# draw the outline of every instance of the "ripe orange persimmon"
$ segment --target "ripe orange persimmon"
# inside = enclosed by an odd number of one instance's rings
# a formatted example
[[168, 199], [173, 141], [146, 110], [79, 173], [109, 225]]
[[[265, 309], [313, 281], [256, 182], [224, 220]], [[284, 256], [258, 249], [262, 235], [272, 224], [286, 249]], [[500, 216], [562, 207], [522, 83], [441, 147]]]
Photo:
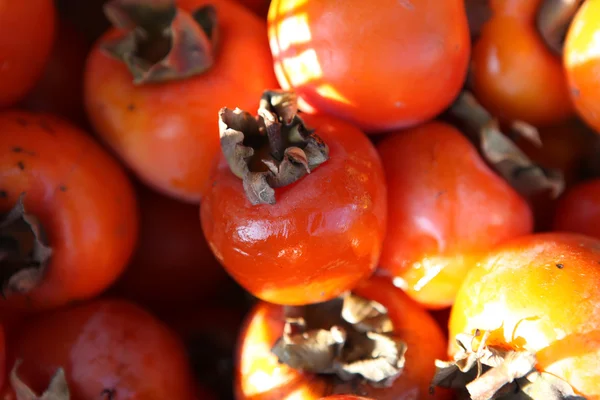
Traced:
[[[89, 56], [85, 73], [85, 102], [88, 115], [97, 133], [146, 184], [177, 199], [197, 203], [205, 189], [211, 164], [219, 151], [217, 112], [222, 106], [229, 105], [255, 109], [258, 104], [257, 100], [264, 89], [276, 86], [266, 35], [266, 23], [241, 5], [229, 0], [178, 0], [176, 14], [173, 7], [162, 8], [158, 4], [154, 9], [155, 16], [134, 31], [112, 29], [99, 40]], [[108, 3], [115, 22], [128, 19], [121, 14], [125, 8], [118, 8], [123, 1], [117, 0]], [[130, 9], [134, 15], [135, 10], [148, 2], [140, 0]], [[165, 18], [171, 23], [167, 29], [162, 29]], [[146, 32], [146, 36], [136, 34], [131, 32]], [[123, 62], [118, 59], [128, 60], [129, 67]], [[204, 29], [195, 19], [205, 24]]]
[[569, 97], [567, 83], [560, 56], [556, 55], [544, 42], [536, 27], [536, 14], [542, 0], [497, 0], [491, 2], [493, 16], [484, 24], [473, 48], [472, 61], [472, 77], [473, 91], [480, 102], [494, 115], [509, 121], [520, 120], [536, 125], [549, 125], [566, 119], [574, 112]]
[[0, 114], [0, 235], [2, 239], [0, 246], [1, 286], [7, 298], [0, 301], [2, 307], [29, 309], [47, 309], [96, 296], [110, 285], [123, 270], [134, 249], [138, 232], [138, 211], [134, 191], [127, 176], [119, 164], [86, 133], [58, 118], [48, 114], [19, 111], [5, 111]]
[[[10, 366], [14, 371], [21, 382], [37, 393], [43, 393], [53, 379], [59, 379], [58, 370], [63, 369], [72, 400], [102, 399], [163, 399], [196, 400], [196, 387], [184, 347], [175, 334], [162, 323], [144, 310], [124, 301], [103, 299], [94, 301], [75, 307], [40, 315], [24, 325], [10, 347], [9, 358]], [[16, 390], [14, 378], [10, 380], [12, 388]]]
[[138, 244], [129, 264], [116, 283], [114, 288], [117, 294], [144, 306], [161, 315], [182, 307], [191, 307], [199, 305], [205, 299], [221, 290], [227, 275], [212, 253], [204, 237], [198, 216], [198, 206], [182, 203], [157, 193], [139, 184], [137, 191], [140, 213], [140, 232]]
[[384, 131], [415, 125], [431, 118], [443, 111], [456, 97], [465, 80], [470, 52], [469, 28], [463, 0], [414, 0], [410, 1], [378, 0], [376, 5], [362, 0], [324, 0], [316, 1], [272, 0], [268, 16], [270, 45], [274, 60], [275, 73], [282, 88], [296, 91], [301, 101], [299, 106], [304, 112], [328, 114], [347, 120], [369, 133]]
[[485, 345], [500, 349], [532, 353], [535, 357], [537, 370], [549, 373], [565, 381], [587, 399], [600, 399], [600, 316], [598, 309], [600, 302], [600, 240], [577, 234], [563, 233], [542, 233], [513, 239], [498, 247], [469, 272], [457, 296], [450, 320], [450, 353], [455, 354], [459, 349], [454, 339], [458, 334], [473, 334], [477, 331], [489, 333]]
[[[260, 118], [258, 122], [248, 113], [224, 108], [220, 114], [224, 157], [219, 160], [211, 176], [212, 185], [203, 200], [200, 212], [204, 234], [217, 259], [240, 285], [260, 299], [278, 304], [300, 305], [329, 300], [350, 289], [373, 272], [379, 259], [386, 223], [386, 189], [379, 156], [367, 136], [350, 124], [329, 116], [305, 115], [303, 121], [295, 112], [295, 98], [292, 93], [266, 92], [261, 102]], [[276, 133], [268, 137], [260, 133], [265, 129]]]
[[566, 37], [563, 60], [568, 80], [570, 97], [579, 115], [600, 134], [600, 83], [597, 72], [600, 65], [600, 56], [598, 52], [597, 40], [600, 31], [597, 22], [600, 18], [600, 0], [587, 0], [582, 5], [573, 20]]
[[35, 84], [42, 72], [52, 47], [55, 34], [55, 12], [53, 0], [30, 0], [26, 1], [2, 1], [0, 15], [0, 108], [11, 106], [20, 101]]
[[[284, 307], [264, 302], [258, 303], [250, 313], [240, 334], [236, 358], [237, 368], [234, 385], [237, 400], [292, 399], [315, 400], [334, 394], [356, 395], [379, 400], [401, 399], [430, 400], [450, 399], [449, 393], [442, 390], [429, 394], [429, 385], [435, 371], [434, 361], [435, 357], [444, 357], [446, 340], [436, 323], [427, 312], [422, 309], [400, 290], [381, 277], [374, 277], [363, 282], [352, 292], [365, 299], [376, 302], [386, 308], [393, 327], [393, 332], [407, 345], [402, 373], [387, 387], [375, 387], [359, 379], [345, 382], [332, 376], [302, 372], [278, 361], [278, 357], [272, 351], [284, 331]], [[318, 315], [314, 319], [326, 318]], [[332, 322], [327, 319], [322, 322]]]
[[488, 167], [474, 146], [455, 128], [445, 123], [432, 122], [409, 130], [391, 134], [379, 142], [377, 146], [385, 171], [388, 190], [388, 227], [380, 263], [380, 273], [393, 278], [396, 285], [402, 288], [413, 298], [429, 308], [442, 308], [450, 306], [467, 271], [492, 247], [503, 241], [532, 231], [532, 213], [525, 200], [505, 181]]
[[564, 231], [580, 233], [600, 239], [600, 179], [593, 179], [574, 186], [564, 193], [558, 202], [555, 212], [553, 224], [553, 229], [559, 231]]

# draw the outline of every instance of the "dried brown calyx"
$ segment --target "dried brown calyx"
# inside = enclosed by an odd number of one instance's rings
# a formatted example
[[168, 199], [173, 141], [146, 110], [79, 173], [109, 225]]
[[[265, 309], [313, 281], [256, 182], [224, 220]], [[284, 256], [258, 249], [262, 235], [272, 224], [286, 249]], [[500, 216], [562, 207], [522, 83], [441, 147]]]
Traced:
[[558, 55], [562, 55], [564, 40], [571, 22], [584, 0], [542, 0], [536, 16], [536, 24], [541, 36], [549, 49]]
[[21, 195], [12, 209], [7, 213], [0, 216], [0, 293], [4, 297], [14, 293], [27, 293], [38, 285], [41, 281], [53, 250], [48, 245], [44, 232], [38, 219], [34, 216], [27, 213], [23, 201], [25, 196]]
[[222, 108], [219, 113], [220, 144], [224, 155], [232, 172], [243, 181], [244, 190], [249, 201], [254, 205], [275, 203], [275, 188], [291, 185], [329, 159], [329, 148], [314, 131], [306, 127], [302, 119], [298, 116], [297, 97], [293, 92], [277, 91], [265, 91], [260, 101], [258, 116], [254, 117], [248, 112], [238, 109]]
[[356, 380], [377, 387], [389, 387], [402, 372], [405, 360], [404, 355], [407, 349], [407, 345], [394, 335], [392, 322], [387, 315], [387, 310], [381, 304], [350, 294], [327, 302], [307, 306], [286, 308], [286, 322], [283, 335], [275, 344], [272, 351], [282, 363], [301, 371], [319, 374], [329, 374], [344, 382]]
[[[446, 361], [436, 360], [436, 373], [432, 382], [431, 390], [440, 387], [451, 388], [459, 391], [460, 395], [473, 400], [503, 399], [508, 400], [585, 400], [584, 397], [576, 395], [572, 387], [565, 381], [551, 374], [536, 370], [536, 355], [526, 351], [507, 350], [485, 344], [490, 332], [482, 334], [479, 330], [473, 335], [463, 334], [457, 335], [456, 340], [460, 350], [455, 354], [454, 361]], [[476, 350], [474, 344], [476, 339], [480, 339]]]
[[522, 136], [538, 146], [544, 146], [536, 128], [522, 121], [512, 121], [507, 128], [501, 127], [500, 122], [481, 106], [470, 92], [461, 93], [450, 109], [450, 113], [464, 125], [465, 131], [478, 146], [485, 160], [524, 197], [529, 198], [541, 193], [549, 193], [554, 198], [558, 197], [563, 191], [565, 187], [564, 176], [560, 170], [546, 168], [533, 162], [510, 138], [511, 135], [518, 135]]
[[106, 41], [101, 48], [112, 56], [125, 63], [133, 76], [133, 83], [138, 84], [182, 79], [200, 74], [210, 68], [215, 60], [215, 52], [218, 38], [217, 10], [211, 5], [202, 6], [191, 14], [176, 7], [174, 0], [112, 0], [106, 4], [104, 9], [107, 17], [114, 26], [125, 31], [119, 37]]
[[20, 379], [17, 371], [22, 361], [18, 359], [15, 363], [10, 375], [10, 383], [15, 393], [18, 400], [70, 400], [70, 393], [63, 368], [59, 368], [54, 375], [51, 380], [48, 387], [41, 396], [36, 394], [33, 390]]

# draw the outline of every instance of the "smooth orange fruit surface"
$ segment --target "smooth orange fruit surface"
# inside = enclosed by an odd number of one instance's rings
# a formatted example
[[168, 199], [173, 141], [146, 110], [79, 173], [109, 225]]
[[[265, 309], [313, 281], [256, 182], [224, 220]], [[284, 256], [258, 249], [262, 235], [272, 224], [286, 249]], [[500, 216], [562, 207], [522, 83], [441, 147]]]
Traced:
[[318, 1], [298, 0], [272, 0], [269, 12], [269, 39], [277, 77], [282, 88], [295, 90], [302, 101], [298, 104], [303, 111], [314, 113], [325, 113], [345, 119], [369, 133], [416, 125], [437, 115], [454, 100], [465, 80], [470, 52], [470, 42], [465, 6], [463, 0], [413, 0], [409, 1], [379, 0], [376, 4], [360, 0], [322, 0]]
[[577, 234], [563, 233], [544, 233], [516, 238], [497, 248], [469, 272], [457, 296], [450, 320], [450, 350], [452, 354], [458, 349], [453, 337], [460, 333], [473, 334], [477, 329], [491, 332], [487, 344], [532, 352], [536, 354], [539, 368], [567, 381], [576, 391], [592, 400], [600, 398], [600, 293], [600, 240]]

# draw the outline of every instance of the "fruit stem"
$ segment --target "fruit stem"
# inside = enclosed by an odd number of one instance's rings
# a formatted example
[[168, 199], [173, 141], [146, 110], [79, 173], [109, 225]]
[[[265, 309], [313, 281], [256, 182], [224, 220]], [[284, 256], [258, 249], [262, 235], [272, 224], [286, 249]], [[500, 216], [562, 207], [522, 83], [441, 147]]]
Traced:
[[38, 219], [34, 216], [26, 212], [23, 200], [25, 195], [21, 195], [12, 209], [7, 213], [0, 216], [0, 295], [6, 297], [14, 293], [27, 293], [40, 284], [53, 250], [46, 244], [45, 233]]
[[564, 39], [573, 18], [584, 0], [543, 0], [538, 10], [536, 17], [536, 24], [542, 38], [550, 50], [559, 55], [562, 55]]
[[225, 107], [219, 111], [219, 121], [221, 148], [232, 172], [242, 180], [246, 196], [253, 205], [264, 204], [275, 204], [274, 188], [291, 185], [329, 159], [329, 148], [314, 131], [306, 127], [302, 119], [298, 116], [297, 97], [293, 92], [277, 91], [265, 91], [260, 101], [258, 116], [254, 117], [249, 113], [239, 109], [232, 110]]

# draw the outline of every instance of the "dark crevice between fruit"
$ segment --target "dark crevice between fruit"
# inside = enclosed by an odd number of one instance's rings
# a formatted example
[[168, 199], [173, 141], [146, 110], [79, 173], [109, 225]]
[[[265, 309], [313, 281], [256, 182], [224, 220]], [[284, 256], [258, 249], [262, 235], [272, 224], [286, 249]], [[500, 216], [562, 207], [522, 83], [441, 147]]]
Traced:
[[[478, 330], [475, 335], [463, 334], [457, 335], [456, 339], [459, 349], [452, 362], [436, 360], [436, 373], [431, 385], [432, 392], [438, 387], [456, 389], [461, 395], [474, 400], [502, 399], [507, 400], [524, 400], [528, 399], [539, 400], [585, 400], [584, 397], [576, 395], [572, 387], [565, 381], [549, 373], [536, 371], [536, 355], [526, 351], [507, 350], [485, 344], [490, 332], [482, 334]], [[477, 338], [479, 342], [477, 348], [473, 345]]]
[[376, 387], [388, 387], [401, 375], [405, 361], [406, 344], [393, 334], [393, 324], [387, 315], [387, 311], [381, 304], [350, 294], [327, 302], [300, 307], [286, 307], [286, 320], [283, 335], [272, 348], [272, 352], [277, 356], [279, 361], [295, 369], [310, 373], [330, 375], [342, 382], [364, 382]]
[[217, 12], [214, 6], [206, 5], [190, 13], [177, 8], [173, 0], [112, 0], [103, 7], [107, 17], [115, 27], [127, 31], [117, 38], [103, 43], [102, 49], [112, 56], [126, 64], [133, 77], [134, 84], [140, 84], [184, 79], [204, 72], [212, 66], [215, 60], [215, 52], [218, 40]]
[[543, 0], [536, 15], [536, 20], [537, 28], [542, 38], [549, 49], [558, 55], [562, 55], [564, 41], [571, 22], [584, 0]]
[[25, 195], [21, 195], [12, 209], [7, 213], [0, 216], [0, 293], [4, 298], [15, 293], [27, 293], [37, 286], [42, 280], [48, 263], [52, 254], [52, 250], [48, 245], [45, 233], [38, 219], [34, 216], [26, 212], [23, 200]]
[[276, 202], [274, 189], [292, 184], [311, 172], [329, 158], [329, 148], [314, 131], [306, 127], [303, 121], [298, 115], [297, 98], [294, 93], [281, 91], [265, 91], [260, 101], [258, 116], [254, 117], [248, 112], [238, 109], [222, 108], [219, 112], [220, 141], [222, 150], [232, 172], [243, 181], [244, 190], [248, 199], [253, 205], [262, 204], [272, 204]]
[[476, 143], [484, 159], [518, 192], [526, 198], [530, 199], [540, 193], [549, 193], [552, 198], [557, 198], [563, 191], [565, 187], [564, 176], [560, 170], [546, 168], [535, 163], [510, 139], [512, 135], [522, 136], [537, 146], [544, 146], [536, 128], [522, 121], [512, 121], [506, 128], [482, 106], [481, 106], [470, 92], [464, 91], [459, 96], [450, 109], [451, 114], [464, 129], [472, 141]]
[[70, 393], [63, 368], [58, 368], [54, 375], [51, 379], [48, 387], [41, 396], [37, 394], [26, 384], [19, 378], [17, 370], [22, 361], [18, 359], [15, 363], [10, 375], [10, 383], [15, 392], [17, 400], [70, 400]]

